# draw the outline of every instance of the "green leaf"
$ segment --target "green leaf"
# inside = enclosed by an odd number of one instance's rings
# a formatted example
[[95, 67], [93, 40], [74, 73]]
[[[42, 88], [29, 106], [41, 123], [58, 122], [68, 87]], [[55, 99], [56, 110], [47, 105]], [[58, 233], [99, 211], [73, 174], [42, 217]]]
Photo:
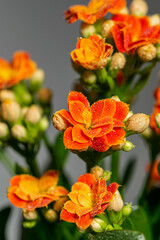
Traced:
[[152, 236], [151, 228], [148, 217], [146, 213], [142, 207], [138, 207], [137, 205], [132, 211], [128, 218], [126, 219], [122, 225], [123, 229], [126, 229], [135, 230], [143, 233], [146, 239], [147, 240], [151, 240], [153, 239]]
[[0, 239], [2, 240], [6, 240], [5, 234], [6, 230], [6, 227], [7, 221], [9, 217], [11, 209], [10, 207], [7, 207], [1, 210], [0, 211]]
[[139, 232], [135, 231], [125, 230], [113, 230], [115, 231], [110, 231], [101, 233], [96, 235], [97, 236], [94, 236], [90, 234], [87, 239], [88, 240], [145, 240], [145, 238], [143, 234]]
[[68, 149], [65, 149], [63, 142], [63, 133], [59, 133], [57, 136], [56, 140], [55, 141], [53, 150], [54, 156], [54, 160], [53, 158], [54, 164], [58, 170], [62, 169], [64, 165], [68, 155], [68, 151], [69, 153]]

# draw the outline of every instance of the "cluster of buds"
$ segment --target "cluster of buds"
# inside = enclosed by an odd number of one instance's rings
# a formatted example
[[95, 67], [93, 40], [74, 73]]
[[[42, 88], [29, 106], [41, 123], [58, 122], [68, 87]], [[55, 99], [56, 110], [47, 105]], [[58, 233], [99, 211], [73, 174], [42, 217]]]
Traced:
[[18, 83], [11, 88], [5, 89], [0, 89], [0, 141], [6, 143], [13, 138], [14, 139], [21, 142], [34, 142], [40, 135], [43, 132], [48, 128], [49, 123], [48, 118], [50, 111], [51, 99], [52, 95], [50, 90], [42, 86], [45, 77], [44, 73], [42, 69], [37, 69], [34, 73], [28, 81], [27, 79], [27, 84], [22, 81]]

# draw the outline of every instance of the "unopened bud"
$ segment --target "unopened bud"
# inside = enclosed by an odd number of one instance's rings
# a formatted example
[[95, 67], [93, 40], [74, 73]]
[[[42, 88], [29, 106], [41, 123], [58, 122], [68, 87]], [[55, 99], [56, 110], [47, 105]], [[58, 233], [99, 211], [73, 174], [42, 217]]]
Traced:
[[68, 199], [68, 197], [62, 197], [60, 198], [56, 201], [55, 202], [53, 206], [53, 208], [56, 212], [60, 212], [62, 209], [64, 205], [64, 204]]
[[36, 227], [34, 226], [38, 223], [35, 221], [24, 221], [23, 224], [24, 229], [25, 228], [29, 228], [30, 229], [34, 227]]
[[32, 76], [30, 80], [30, 88], [32, 91], [37, 92], [39, 90], [43, 83], [45, 76], [45, 74], [43, 70], [41, 69], [37, 69]]
[[126, 122], [126, 130], [134, 133], [139, 133], [137, 134], [141, 133], [147, 129], [149, 125], [150, 120], [148, 115], [141, 113], [137, 113], [139, 114], [133, 114]]
[[135, 146], [129, 141], [126, 141], [122, 148], [123, 151], [128, 152], [132, 150]]
[[127, 204], [126, 206], [123, 206], [122, 212], [123, 216], [127, 217], [128, 216], [129, 216], [132, 210], [131, 208], [131, 204]]
[[119, 212], [122, 208], [124, 204], [120, 194], [118, 190], [114, 193], [112, 201], [110, 202], [107, 208], [107, 210], [111, 211], [112, 210], [116, 211], [114, 212]]
[[30, 93], [29, 92], [25, 92], [22, 96], [21, 98], [21, 102], [25, 105], [29, 105], [32, 101], [32, 97]]
[[82, 21], [80, 32], [82, 36], [82, 37], [87, 38], [91, 35], [96, 33], [96, 29], [94, 25], [83, 22]]
[[23, 212], [23, 217], [27, 220], [36, 220], [38, 217], [38, 215], [36, 211], [28, 211], [27, 209], [23, 209], [22, 214]]
[[106, 181], [109, 181], [111, 177], [111, 173], [112, 174], [110, 171], [106, 170], [103, 171], [103, 176], [101, 177], [105, 178]]
[[92, 85], [96, 83], [97, 77], [96, 76], [93, 72], [89, 71], [85, 71], [83, 75], [82, 76], [83, 81], [87, 84], [90, 85]]
[[23, 125], [17, 124], [15, 125], [11, 128], [11, 133], [14, 138], [20, 141], [26, 140], [27, 134], [26, 129]]
[[141, 17], [146, 15], [148, 11], [148, 7], [147, 3], [143, 0], [133, 0], [130, 6], [130, 11], [132, 15], [133, 13], [133, 15]]
[[160, 130], [160, 113], [157, 113], [155, 117], [155, 121], [158, 129], [159, 128]]
[[69, 128], [70, 124], [60, 113], [60, 111], [58, 111], [54, 113], [52, 117], [52, 121], [53, 125], [57, 130], [61, 131], [65, 131], [68, 126]]
[[8, 137], [9, 133], [9, 129], [6, 123], [0, 122], [0, 140], [4, 140]]
[[159, 14], [155, 14], [149, 17], [149, 18], [151, 26], [159, 25], [160, 27], [160, 15]]
[[98, 232], [102, 232], [106, 229], [107, 225], [105, 222], [106, 221], [104, 221], [99, 218], [94, 218], [90, 226], [91, 227], [93, 231]]
[[111, 99], [115, 100], [117, 102], [121, 102], [120, 98], [117, 96], [112, 96]]
[[147, 62], [152, 60], [156, 57], [157, 53], [157, 51], [156, 47], [152, 44], [149, 44], [145, 45], [139, 48], [138, 49], [137, 51], [138, 55], [143, 62]]
[[110, 224], [108, 225], [107, 226], [105, 230], [106, 231], [112, 231], [114, 229], [112, 225]]
[[149, 126], [142, 134], [143, 137], [147, 139], [148, 139], [152, 138], [153, 134], [153, 132], [151, 128]]
[[129, 13], [129, 9], [127, 7], [123, 7], [125, 8], [121, 9], [119, 13], [122, 14], [127, 14], [128, 15]]
[[39, 123], [39, 126], [41, 131], [45, 131], [48, 127], [49, 126], [49, 122], [47, 118], [45, 117], [41, 118], [41, 119]]
[[33, 124], [35, 124], [40, 121], [42, 113], [42, 112], [41, 108], [37, 105], [33, 105], [30, 107], [29, 108], [25, 115], [25, 120]]
[[21, 116], [24, 117], [27, 112], [29, 108], [30, 107], [22, 107], [21, 112]]
[[133, 114], [133, 112], [131, 111], [129, 111], [126, 118], [125, 118], [124, 122], [126, 122]]
[[112, 28], [115, 24], [113, 20], [108, 20], [106, 21], [102, 24], [102, 28], [101, 33], [104, 38], [111, 37], [112, 37], [112, 33], [111, 30]]
[[46, 88], [43, 88], [39, 91], [38, 96], [38, 100], [42, 103], [46, 103], [44, 104], [49, 103], [50, 103], [50, 102], [52, 98], [52, 91], [51, 93], [50, 89]]
[[98, 166], [94, 166], [93, 169], [92, 167], [90, 173], [96, 177], [94, 178], [101, 178], [103, 175], [103, 168], [102, 168]]
[[122, 150], [126, 142], [126, 138], [124, 142], [117, 145], [113, 145], [112, 148], [112, 149], [116, 151], [117, 150]]
[[16, 98], [14, 92], [10, 90], [1, 90], [0, 93], [0, 101], [2, 102], [7, 99], [11, 100], [15, 100]]
[[57, 213], [52, 209], [50, 209], [46, 211], [44, 216], [45, 216], [46, 219], [50, 222], [55, 222], [56, 221], [58, 216], [57, 217]]
[[115, 53], [111, 58], [111, 70], [115, 69], [115, 70], [119, 69], [117, 70], [123, 69], [126, 63], [126, 60], [124, 54], [123, 54], [119, 52], [117, 53]]
[[1, 107], [1, 115], [4, 120], [10, 122], [15, 122], [20, 118], [21, 114], [21, 109], [20, 105], [17, 102], [7, 99], [6, 100], [2, 102]]

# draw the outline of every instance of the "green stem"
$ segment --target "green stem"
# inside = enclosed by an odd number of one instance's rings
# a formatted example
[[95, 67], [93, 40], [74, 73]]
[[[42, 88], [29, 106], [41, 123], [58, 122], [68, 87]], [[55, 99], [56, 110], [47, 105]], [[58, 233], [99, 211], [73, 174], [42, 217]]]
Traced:
[[119, 182], [119, 151], [116, 151], [112, 154], [111, 159], [111, 171], [112, 173], [111, 178], [111, 182]]
[[38, 167], [37, 161], [35, 157], [36, 156], [32, 156], [28, 155], [30, 156], [26, 156], [26, 161], [30, 169], [30, 171], [34, 176], [39, 177], [40, 175], [40, 173]]

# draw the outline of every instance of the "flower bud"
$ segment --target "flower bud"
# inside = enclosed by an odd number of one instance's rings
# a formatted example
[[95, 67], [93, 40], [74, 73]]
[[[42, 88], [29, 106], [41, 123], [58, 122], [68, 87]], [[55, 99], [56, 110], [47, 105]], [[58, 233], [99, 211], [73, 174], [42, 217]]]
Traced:
[[137, 51], [138, 55], [143, 62], [147, 62], [152, 60], [156, 57], [157, 53], [157, 51], [156, 47], [152, 44], [149, 44], [145, 45], [139, 48], [138, 49]]
[[109, 181], [111, 177], [111, 173], [112, 174], [110, 171], [106, 170], [103, 171], [103, 176], [101, 177], [105, 178], [106, 181]]
[[29, 105], [32, 101], [32, 97], [30, 93], [29, 92], [25, 92], [22, 96], [21, 98], [21, 102], [25, 105]]
[[43, 83], [45, 76], [45, 74], [43, 70], [41, 69], [36, 69], [36, 70], [32, 76], [30, 80], [30, 87], [31, 91], [36, 92], [40, 89]]
[[31, 105], [33, 106], [29, 107], [28, 111], [26, 113], [24, 119], [25, 117], [25, 120], [33, 124], [35, 124], [40, 121], [42, 113], [42, 112], [41, 108], [37, 105]]
[[83, 75], [82, 76], [83, 81], [87, 84], [90, 85], [92, 85], [96, 83], [97, 77], [96, 76], [93, 72], [89, 71], [85, 71]]
[[12, 100], [6, 99], [6, 100], [2, 102], [1, 107], [1, 115], [4, 120], [8, 122], [15, 122], [20, 118], [21, 114], [21, 109], [20, 105], [16, 102]]
[[0, 140], [4, 140], [8, 137], [9, 133], [9, 129], [6, 123], [0, 122]]
[[64, 204], [68, 199], [68, 197], [62, 197], [60, 198], [56, 201], [55, 202], [53, 206], [53, 208], [56, 212], [60, 212], [62, 209], [64, 205]]
[[56, 212], [52, 209], [50, 209], [46, 211], [44, 217], [45, 215], [46, 220], [48, 220], [50, 222], [55, 222], [56, 221], [58, 217]]
[[4, 89], [6, 90], [1, 90], [0, 93], [0, 101], [2, 102], [7, 99], [15, 101], [16, 97], [13, 91], [9, 90]]
[[113, 20], [108, 20], [106, 21], [102, 24], [102, 28], [101, 33], [104, 38], [111, 37], [112, 37], [112, 33], [111, 30], [112, 28], [115, 24]]
[[129, 111], [126, 118], [125, 118], [124, 122], [126, 122], [133, 114], [133, 112], [131, 111]]
[[63, 117], [60, 113], [60, 111], [58, 111], [54, 113], [52, 117], [52, 121], [53, 125], [57, 130], [61, 131], [65, 131], [67, 127], [71, 126], [70, 125], [69, 122], [65, 119]]
[[27, 136], [26, 128], [22, 125], [18, 124], [14, 125], [11, 129], [11, 133], [14, 138], [20, 141], [26, 140]]
[[114, 229], [112, 225], [110, 224], [108, 225], [107, 226], [105, 230], [108, 231], [112, 231]]
[[157, 57], [160, 61], [160, 45], [159, 43], [156, 47], [157, 53]]
[[117, 150], [122, 150], [124, 145], [125, 145], [126, 141], [126, 138], [124, 142], [117, 145], [113, 145], [112, 148], [112, 149], [116, 151]]
[[123, 69], [125, 67], [126, 61], [124, 54], [123, 54], [119, 52], [117, 53], [115, 53], [111, 58], [111, 70], [115, 69], [116, 70], [118, 69], [119, 70]]
[[98, 233], [98, 232], [102, 232], [106, 229], [107, 225], [105, 222], [106, 221], [104, 221], [99, 218], [94, 218], [90, 226], [92, 229], [94, 231]]
[[117, 102], [121, 102], [120, 98], [117, 96], [112, 96], [111, 99], [115, 100]]
[[160, 113], [157, 113], [155, 117], [156, 124], [159, 129], [160, 129]]
[[81, 37], [87, 38], [91, 35], [96, 33], [96, 29], [94, 25], [83, 22], [82, 22], [80, 30], [81, 35], [83, 36]]
[[22, 214], [23, 212], [23, 217], [27, 220], [35, 220], [39, 217], [38, 216], [37, 212], [33, 210], [34, 211], [28, 211], [27, 209], [23, 209]]
[[123, 151], [128, 152], [132, 150], [135, 146], [129, 141], [126, 141], [122, 148]]
[[21, 116], [24, 117], [27, 112], [29, 108], [30, 107], [22, 107], [21, 112]]
[[92, 167], [90, 173], [96, 177], [94, 178], [101, 178], [103, 175], [103, 168], [102, 168], [98, 166], [94, 166], [93, 169]]
[[23, 224], [24, 229], [25, 228], [29, 228], [30, 229], [34, 227], [36, 227], [34, 226], [38, 223], [35, 221], [24, 221]]
[[142, 134], [143, 137], [147, 139], [151, 139], [153, 135], [153, 132], [151, 128], [149, 126]]
[[119, 212], [122, 208], [124, 204], [120, 194], [118, 190], [117, 190], [113, 196], [113, 198], [111, 202], [109, 202], [109, 204], [107, 208], [107, 210], [111, 211], [112, 210], [116, 211], [114, 212]]
[[160, 15], [159, 14], [155, 14], [149, 17], [149, 18], [151, 26], [159, 25], [160, 27]]
[[128, 216], [129, 216], [132, 210], [131, 208], [131, 204], [127, 204], [126, 206], [123, 206], [122, 212], [123, 216], [127, 217]]
[[42, 119], [40, 121], [39, 126], [41, 131], [45, 131], [48, 127], [49, 126], [49, 122], [47, 118], [46, 117], [42, 117]]
[[123, 7], [125, 8], [121, 9], [119, 13], [122, 14], [127, 14], [128, 15], [129, 13], [129, 9], [127, 7]]
[[38, 99], [40, 102], [45, 104], [50, 103], [52, 96], [52, 91], [51, 93], [50, 89], [46, 88], [42, 88], [39, 92], [38, 95]]
[[141, 17], [146, 15], [148, 11], [148, 7], [147, 3], [143, 0], [133, 0], [130, 6], [130, 11], [132, 15], [133, 13], [133, 15]]
[[128, 119], [126, 122], [126, 130], [129, 131], [133, 132], [134, 133], [141, 133], [146, 129], [148, 128], [150, 120], [148, 115], [141, 113], [137, 113], [139, 114], [134, 114], [130, 117]]

